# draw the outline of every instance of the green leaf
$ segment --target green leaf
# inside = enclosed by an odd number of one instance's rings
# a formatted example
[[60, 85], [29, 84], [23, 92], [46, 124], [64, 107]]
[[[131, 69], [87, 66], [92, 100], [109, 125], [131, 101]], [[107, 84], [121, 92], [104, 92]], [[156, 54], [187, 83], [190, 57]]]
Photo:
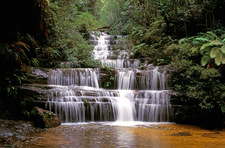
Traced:
[[212, 46], [220, 46], [224, 44], [220, 41], [218, 40], [213, 40], [209, 42], [213, 45], [209, 45]]
[[11, 90], [9, 86], [7, 86], [7, 93], [9, 94]]
[[203, 44], [200, 49], [200, 50], [204, 50], [206, 48], [210, 46], [219, 46], [223, 45], [223, 43], [217, 40], [212, 40], [214, 41], [211, 41], [208, 43]]
[[220, 50], [219, 48], [213, 48], [210, 52], [210, 56], [211, 58], [215, 58], [217, 54]]
[[223, 53], [219, 52], [218, 52], [215, 58], [215, 62], [218, 67], [221, 63], [222, 61], [222, 59]]
[[214, 33], [210, 31], [207, 32], [207, 33], [216, 38], [217, 40], [218, 38], [218, 36]]
[[207, 42], [211, 41], [209, 39], [205, 38], [197, 38], [194, 40], [198, 41]]
[[211, 46], [211, 43], [206, 43], [202, 45], [200, 49], [200, 50], [204, 50], [206, 47]]
[[195, 53], [199, 52], [199, 47], [192, 47], [190, 50], [193, 52], [191, 53]]
[[206, 65], [211, 58], [207, 55], [206, 55], [202, 57], [201, 61], [201, 65], [204, 66]]
[[225, 64], [225, 54], [223, 54], [222, 59], [222, 64]]
[[225, 45], [223, 45], [220, 49], [224, 54], [225, 52]]
[[34, 66], [38, 66], [39, 65], [39, 61], [35, 58], [34, 59], [33, 57], [32, 62], [34, 65]]
[[19, 84], [22, 84], [22, 81], [20, 76], [16, 76]]
[[185, 43], [189, 41], [187, 38], [183, 38], [179, 40], [178, 43], [180, 45]]
[[225, 104], [221, 104], [220, 106], [221, 108], [221, 110], [224, 114], [225, 112]]
[[110, 80], [114, 80], [114, 77], [112, 76], [111, 75]]

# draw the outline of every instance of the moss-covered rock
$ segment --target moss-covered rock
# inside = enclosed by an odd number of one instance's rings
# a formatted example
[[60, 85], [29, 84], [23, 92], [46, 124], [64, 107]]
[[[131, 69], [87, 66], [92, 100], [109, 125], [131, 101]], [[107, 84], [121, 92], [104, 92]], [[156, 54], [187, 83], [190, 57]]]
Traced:
[[34, 107], [32, 111], [31, 110], [31, 115], [33, 122], [34, 126], [44, 128], [48, 128], [55, 127], [61, 125], [61, 121], [57, 115], [50, 111], [48, 111], [38, 107]]

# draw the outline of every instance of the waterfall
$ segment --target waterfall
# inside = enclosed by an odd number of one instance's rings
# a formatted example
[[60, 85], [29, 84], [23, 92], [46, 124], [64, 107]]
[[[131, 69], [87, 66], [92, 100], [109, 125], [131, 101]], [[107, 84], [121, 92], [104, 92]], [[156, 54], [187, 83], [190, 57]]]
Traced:
[[135, 60], [125, 59], [118, 59], [114, 60], [110, 59], [104, 59], [106, 60], [101, 60], [100, 62], [102, 66], [106, 66], [105, 65], [110, 67], [113, 68], [119, 69], [126, 68], [136, 68], [140, 66], [140, 61], [136, 59]]
[[[65, 65], [72, 68], [58, 68], [49, 71], [49, 85], [54, 88], [49, 90], [49, 94], [46, 103], [46, 108], [56, 113], [63, 122], [72, 122], [105, 121], [116, 121], [123, 122], [130, 121], [157, 122], [167, 122], [172, 121], [173, 116], [172, 107], [170, 103], [170, 90], [168, 90], [168, 79], [169, 77], [166, 71], [161, 67], [157, 67], [145, 65], [145, 70], [137, 69], [141, 64], [140, 60], [127, 58], [127, 54], [125, 51], [118, 55], [118, 59], [110, 59], [111, 55], [114, 54], [111, 48], [116, 43], [115, 36], [111, 36], [101, 32], [98, 36], [91, 32], [92, 43], [96, 45], [93, 50], [93, 55], [95, 59], [99, 59], [102, 66], [108, 66], [115, 69], [116, 72], [115, 77], [115, 90], [103, 89], [100, 85], [102, 75], [100, 69], [84, 68], [73, 68], [77, 66], [70, 62], [65, 62], [60, 65]], [[122, 38], [122, 36], [117, 36], [117, 38]], [[124, 55], [126, 54], [126, 58], [123, 59]]]
[[62, 121], [67, 122], [84, 122], [85, 120], [85, 108], [84, 104], [82, 100], [76, 97], [75, 98], [75, 93], [71, 90], [66, 89], [66, 87], [59, 90], [52, 92], [48, 99], [47, 104], [49, 107], [50, 111], [52, 111], [56, 113], [60, 118]]
[[169, 77], [166, 73], [166, 71], [160, 72], [159, 71], [159, 67], [155, 67], [154, 69], [150, 70], [139, 71], [139, 77], [140, 83], [139, 85], [140, 89], [145, 90], [166, 90], [168, 86], [168, 77]]
[[99, 72], [96, 68], [96, 70], [90, 69], [68, 69], [70, 70], [64, 69], [58, 69], [56, 70], [52, 70], [51, 75], [49, 80], [49, 84], [52, 85], [62, 85], [67, 86], [72, 85], [89, 86], [99, 88], [99, 82], [98, 84], [99, 78]]
[[108, 35], [105, 33], [101, 33], [99, 37], [94, 38], [95, 39], [97, 38], [97, 45], [94, 47], [93, 51], [95, 59], [107, 59], [107, 57], [108, 57], [110, 53], [109, 52], [110, 46], [111, 48], [110, 43], [112, 42], [112, 38], [114, 37]]
[[90, 90], [90, 88], [80, 87], [76, 87], [72, 89], [70, 87], [64, 86], [60, 86], [62, 87], [57, 88], [57, 90], [53, 90], [49, 96], [47, 103], [47, 105], [49, 109], [57, 114], [63, 122], [74, 122], [95, 121], [112, 121], [116, 119], [118, 115], [113, 113], [116, 111], [113, 111], [114, 107], [113, 107], [111, 102], [113, 102], [112, 100], [118, 97], [119, 93], [116, 91], [109, 91], [105, 92], [105, 91], [100, 89], [96, 90]]
[[137, 111], [137, 115], [138, 121], [144, 121], [159, 122], [163, 122], [170, 121], [171, 115], [172, 117], [171, 106], [169, 100], [169, 91], [145, 91], [143, 92], [139, 92], [136, 97]]
[[123, 69], [122, 70], [118, 70], [117, 73], [116, 78], [118, 86], [119, 91], [120, 90], [125, 90], [123, 89], [127, 90], [130, 89], [130, 90], [134, 89], [135, 79], [135, 72], [133, 70]]
[[119, 98], [116, 99], [117, 120], [116, 121], [134, 121], [137, 119], [135, 118], [136, 110], [134, 104], [132, 101], [134, 98], [131, 91], [125, 91], [119, 90], [120, 94]]

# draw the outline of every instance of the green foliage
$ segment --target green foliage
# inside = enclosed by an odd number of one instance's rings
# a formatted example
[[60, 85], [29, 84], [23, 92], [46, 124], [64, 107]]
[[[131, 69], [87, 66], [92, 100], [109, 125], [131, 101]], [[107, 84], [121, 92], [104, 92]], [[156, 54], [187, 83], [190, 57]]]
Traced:
[[17, 95], [17, 89], [14, 85], [21, 85], [24, 79], [26, 79], [26, 75], [25, 73], [29, 70], [28, 66], [31, 65], [35, 65], [37, 66], [39, 62], [36, 58], [36, 48], [37, 44], [36, 42], [30, 35], [26, 34], [22, 35], [19, 32], [17, 35], [17, 41], [15, 41], [11, 43], [3, 43], [3, 41], [0, 45], [0, 67], [2, 70], [0, 77], [0, 82], [1, 80], [0, 87], [0, 92], [1, 96], [10, 97], [14, 97], [14, 99]]
[[88, 102], [86, 99], [85, 99], [83, 103], [84, 103], [85, 106], [87, 106]]
[[95, 8], [95, 4], [99, 1], [82, 1], [78, 0], [66, 1], [61, 1], [55, 0], [57, 1], [52, 1], [49, 5], [51, 14], [45, 19], [49, 19], [49, 24], [50, 31], [49, 29], [50, 35], [48, 39], [47, 38], [47, 43], [40, 50], [41, 54], [43, 60], [42, 63], [55, 63], [55, 61], [63, 60], [75, 62], [80, 64], [80, 66], [86, 66], [95, 67], [98, 62], [93, 59], [91, 55], [91, 50], [92, 52], [93, 47], [89, 45], [88, 38], [89, 40], [89, 30], [96, 28], [99, 24], [100, 21], [97, 20], [97, 15], [98, 14], [94, 13]]
[[[205, 34], [201, 33], [200, 35], [193, 37], [180, 39], [178, 43], [174, 43], [167, 46], [164, 51], [165, 55], [170, 57], [170, 65], [172, 72], [172, 82], [174, 91], [178, 92], [178, 95], [173, 95], [171, 98], [172, 103], [176, 105], [184, 105], [184, 107], [180, 108], [176, 111], [175, 118], [176, 121], [181, 122], [183, 121], [191, 123], [202, 123], [212, 119], [216, 122], [220, 122], [221, 117], [224, 110], [224, 82], [223, 75], [224, 77], [224, 72], [222, 64], [220, 69], [213, 66], [213, 58], [215, 59], [215, 63], [219, 52], [221, 52], [221, 44], [217, 42], [209, 42], [212, 41], [221, 39], [212, 33], [207, 33]], [[200, 66], [208, 64], [207, 68]], [[215, 115], [219, 118], [214, 120]], [[193, 114], [193, 112], [198, 112], [198, 114]]]
[[[180, 0], [179, 1], [173, 0], [115, 0], [104, 0], [101, 11], [101, 19], [107, 22], [108, 26], [111, 26], [111, 34], [131, 34], [136, 27], [140, 27], [149, 28], [152, 23], [157, 22], [157, 20], [163, 20], [166, 28], [165, 33], [174, 37], [187, 37], [195, 34], [201, 31], [206, 31], [208, 27], [215, 29], [216, 25], [219, 24], [222, 26], [224, 25], [220, 22], [224, 22], [220, 14], [222, 13], [222, 6], [224, 5], [224, 1], [216, 0], [217, 1], [209, 0], [205, 0], [203, 1], [195, 0], [188, 1]], [[151, 30], [150, 32], [154, 33], [159, 32], [156, 30]]]
[[152, 63], [156, 65], [164, 65], [169, 63], [168, 59], [164, 58], [164, 54], [163, 46], [167, 43], [168, 43], [170, 37], [164, 36], [166, 35], [162, 32], [165, 28], [165, 23], [162, 21], [155, 21], [157, 22], [153, 22], [148, 29], [147, 29], [143, 27], [135, 27], [133, 28], [133, 32], [131, 33], [129, 38], [133, 43], [135, 45], [132, 50], [133, 52], [133, 57], [135, 58], [139, 58], [147, 60], [150, 63]]
[[[91, 67], [96, 67], [99, 63], [92, 58], [91, 53], [93, 47], [89, 45], [88, 38], [89, 40], [89, 30], [96, 28], [102, 23], [98, 20], [102, 2], [101, 0], [95, 0], [91, 1], [85, 0], [80, 1], [80, 0], [63, 1], [57, 0], [34, 0], [34, 3], [32, 2], [26, 5], [33, 4], [28, 8], [32, 8], [30, 12], [39, 18], [32, 18], [32, 20], [39, 20], [35, 22], [38, 27], [34, 26], [29, 26], [33, 32], [26, 28], [28, 24], [18, 22], [15, 29], [18, 32], [13, 32], [15, 28], [6, 35], [13, 34], [8, 42], [0, 42], [0, 67], [3, 71], [0, 76], [0, 93], [3, 98], [9, 96], [16, 97], [17, 93], [16, 85], [22, 84], [25, 78], [25, 74], [29, 69], [28, 65], [35, 66], [54, 66], [55, 61], [66, 60], [75, 62], [79, 62], [80, 66]], [[33, 35], [29, 35], [26, 31], [30, 31]], [[27, 7], [23, 7], [20, 9], [27, 8]], [[38, 41], [34, 39], [38, 39]]]
[[[138, 58], [153, 64], [156, 65], [164, 65], [169, 64], [172, 75], [172, 89], [178, 92], [178, 96], [172, 96], [172, 102], [176, 105], [185, 105], [176, 110], [176, 119], [180, 119], [184, 121], [202, 122], [212, 118], [216, 122], [221, 116], [222, 110], [224, 113], [224, 84], [224, 78], [225, 68], [223, 64], [225, 63], [225, 48], [224, 44], [225, 38], [225, 33], [221, 26], [224, 26], [224, 23], [214, 21], [218, 20], [222, 21], [222, 17], [219, 17], [219, 12], [223, 12], [218, 8], [225, 2], [208, 0], [202, 1], [195, 0], [187, 1], [137, 0], [104, 0], [104, 6], [101, 12], [101, 18], [107, 22], [111, 28], [111, 34], [128, 34], [133, 46], [132, 50], [133, 54], [131, 58]], [[196, 35], [199, 32], [206, 32], [206, 30], [215, 30], [204, 33], [200, 33]], [[220, 28], [217, 29], [218, 24], [220, 24]], [[219, 118], [215, 119], [215, 115]]]
[[110, 67], [106, 65], [105, 65], [101, 67], [101, 71], [105, 73], [106, 75], [104, 79], [103, 77], [104, 81], [103, 79], [104, 88], [112, 88], [114, 85], [114, 81], [115, 77], [114, 79], [115, 74], [115, 70]]
[[88, 12], [80, 12], [80, 13], [77, 17], [76, 22], [77, 20], [78, 26], [80, 26], [84, 25], [88, 28], [93, 29], [97, 28], [95, 27], [98, 26], [99, 21], [97, 21], [96, 17], [92, 15]]
[[208, 63], [209, 63], [211, 59], [214, 59], [216, 65], [219, 66], [225, 63], [225, 55], [224, 50], [225, 46], [223, 40], [218, 36], [214, 33], [210, 31], [209, 32], [200, 34], [196, 37], [192, 37], [191, 39], [199, 42], [197, 44], [200, 48], [201, 51], [203, 51], [203, 56], [201, 62], [202, 66], [204, 66]]

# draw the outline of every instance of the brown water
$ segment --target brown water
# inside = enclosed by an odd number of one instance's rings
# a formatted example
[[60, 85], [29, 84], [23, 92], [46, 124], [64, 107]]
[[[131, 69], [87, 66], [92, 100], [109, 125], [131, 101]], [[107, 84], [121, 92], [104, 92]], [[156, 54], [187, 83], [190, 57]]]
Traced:
[[157, 148], [191, 148], [225, 148], [225, 130], [208, 130], [199, 128], [194, 126], [173, 124], [144, 125], [134, 126], [113, 126], [109, 124], [94, 123], [85, 124], [63, 125], [55, 128], [47, 129], [41, 131], [30, 136], [30, 141], [25, 143], [22, 147], [74, 147], [83, 148], [89, 147], [93, 148], [98, 147], [111, 148], [115, 148], [119, 147], [124, 148], [148, 147]]

